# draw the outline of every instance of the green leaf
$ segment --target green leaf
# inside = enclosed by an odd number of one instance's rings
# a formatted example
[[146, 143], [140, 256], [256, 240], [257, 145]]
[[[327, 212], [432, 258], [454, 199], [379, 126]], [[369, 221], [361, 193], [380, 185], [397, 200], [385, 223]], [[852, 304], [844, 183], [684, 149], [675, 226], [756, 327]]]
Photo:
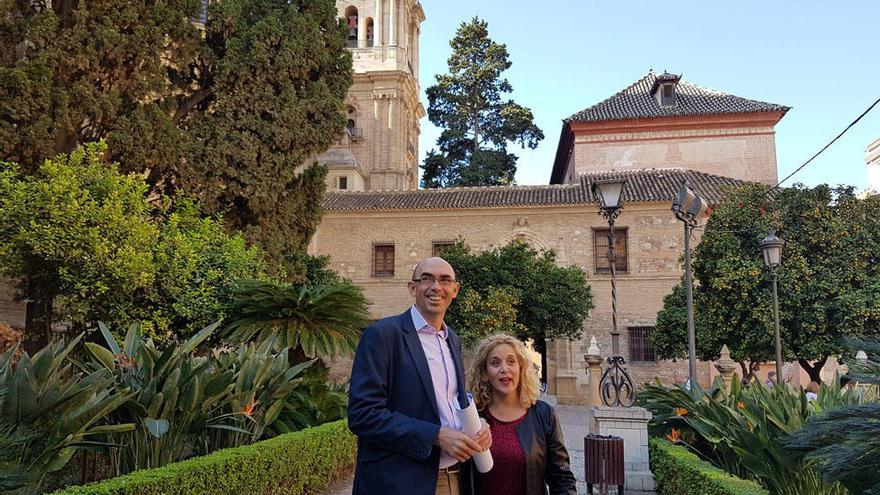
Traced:
[[98, 324], [101, 333], [107, 343], [108, 344], [113, 355], [118, 355], [122, 353], [122, 351], [117, 343], [115, 338], [104, 323], [105, 322], [99, 321]]
[[150, 434], [151, 435], [156, 438], [160, 438], [168, 432], [170, 427], [170, 423], [165, 419], [144, 418], [143, 422], [144, 426], [145, 426]]
[[107, 349], [95, 343], [88, 342], [84, 344], [86, 348], [108, 371], [114, 372], [116, 368], [116, 357]]

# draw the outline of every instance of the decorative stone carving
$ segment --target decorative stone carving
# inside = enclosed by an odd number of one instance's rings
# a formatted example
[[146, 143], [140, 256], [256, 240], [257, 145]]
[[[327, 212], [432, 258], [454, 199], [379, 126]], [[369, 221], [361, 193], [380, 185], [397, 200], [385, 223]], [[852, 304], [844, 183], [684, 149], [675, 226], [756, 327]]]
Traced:
[[592, 336], [588, 350], [584, 357], [587, 364], [586, 369], [588, 380], [588, 388], [589, 396], [586, 403], [590, 406], [602, 406], [599, 388], [602, 373], [601, 364], [603, 361], [596, 337]]
[[737, 366], [736, 362], [730, 357], [730, 352], [728, 347], [726, 344], [722, 347], [719, 359], [716, 361], [715, 366], [721, 375], [724, 381], [725, 387], [729, 388], [733, 374]]

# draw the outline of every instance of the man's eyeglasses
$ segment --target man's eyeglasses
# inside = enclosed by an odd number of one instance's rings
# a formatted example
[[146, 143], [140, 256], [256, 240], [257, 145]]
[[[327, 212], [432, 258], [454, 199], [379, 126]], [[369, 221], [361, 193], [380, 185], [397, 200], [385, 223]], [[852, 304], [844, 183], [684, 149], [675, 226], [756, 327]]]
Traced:
[[412, 279], [413, 282], [418, 282], [425, 286], [432, 286], [436, 282], [443, 287], [449, 287], [456, 283], [456, 280], [450, 277], [441, 277], [437, 278], [432, 276], [426, 275], [422, 275], [421, 277]]

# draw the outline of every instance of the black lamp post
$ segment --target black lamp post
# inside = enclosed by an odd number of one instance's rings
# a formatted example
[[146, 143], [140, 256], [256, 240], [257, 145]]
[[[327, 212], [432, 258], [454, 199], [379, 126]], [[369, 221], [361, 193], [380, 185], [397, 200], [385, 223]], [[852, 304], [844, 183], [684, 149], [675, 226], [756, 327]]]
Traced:
[[687, 180], [681, 186], [672, 204], [672, 210], [678, 220], [684, 223], [685, 278], [688, 343], [689, 375], [689, 386], [695, 385], [697, 377], [696, 365], [694, 313], [692, 288], [693, 286], [691, 266], [690, 237], [700, 218], [704, 215], [708, 208], [708, 203], [695, 192], [688, 187]]
[[599, 214], [605, 218], [609, 225], [608, 246], [607, 257], [610, 265], [611, 279], [612, 325], [612, 354], [608, 359], [608, 366], [602, 376], [599, 386], [603, 403], [607, 406], [617, 406], [630, 407], [634, 402], [634, 383], [624, 367], [625, 359], [620, 355], [619, 344], [619, 333], [617, 325], [616, 288], [616, 266], [614, 224], [622, 208], [622, 194], [626, 181], [625, 179], [610, 179], [592, 182], [592, 193], [599, 198]]
[[773, 276], [773, 300], [775, 331], [775, 351], [777, 383], [781, 383], [783, 378], [782, 371], [782, 355], [778, 303], [777, 280], [778, 282], [777, 269], [781, 264], [784, 241], [775, 235], [775, 232], [771, 230], [765, 238], [761, 241], [760, 246], [763, 253], [765, 266], [771, 269]]

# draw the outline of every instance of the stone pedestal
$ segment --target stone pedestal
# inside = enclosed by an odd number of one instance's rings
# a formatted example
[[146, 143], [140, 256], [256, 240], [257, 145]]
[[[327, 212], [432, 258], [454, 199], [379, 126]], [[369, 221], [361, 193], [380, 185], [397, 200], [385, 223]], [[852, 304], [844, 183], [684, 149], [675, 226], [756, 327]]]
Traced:
[[599, 384], [601, 380], [602, 370], [600, 366], [603, 360], [601, 356], [592, 354], [588, 354], [584, 356], [586, 363], [586, 368], [588, 379], [588, 386], [589, 396], [587, 400], [587, 406], [602, 406], [602, 401], [600, 395], [600, 391]]
[[725, 344], [722, 348], [719, 358], [715, 364], [716, 368], [722, 377], [726, 389], [730, 389], [732, 378], [737, 367], [737, 363], [731, 358], [728, 346]]
[[624, 439], [625, 477], [625, 490], [626, 494], [653, 493], [655, 486], [655, 481], [649, 467], [649, 457], [647, 424], [652, 416], [650, 412], [643, 408], [637, 407], [620, 407], [594, 406], [589, 409], [587, 417], [589, 432], [594, 434], [619, 436]]
[[577, 376], [575, 373], [567, 372], [557, 372], [556, 379], [556, 397], [561, 403], [568, 404], [575, 404], [578, 402], [577, 391]]

